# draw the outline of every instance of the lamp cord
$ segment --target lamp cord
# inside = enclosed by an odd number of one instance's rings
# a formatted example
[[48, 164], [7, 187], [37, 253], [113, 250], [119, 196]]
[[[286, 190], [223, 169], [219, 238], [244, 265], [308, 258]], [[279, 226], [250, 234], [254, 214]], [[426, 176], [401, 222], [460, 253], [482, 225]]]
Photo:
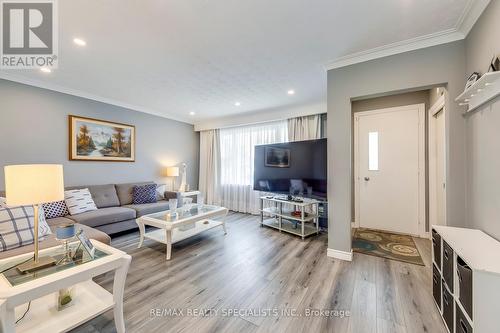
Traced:
[[29, 311], [30, 310], [31, 302], [32, 301], [29, 301], [28, 306], [26, 310], [22, 316], [17, 320], [16, 320], [15, 324], [18, 324], [20, 320], [21, 321], [24, 318]]

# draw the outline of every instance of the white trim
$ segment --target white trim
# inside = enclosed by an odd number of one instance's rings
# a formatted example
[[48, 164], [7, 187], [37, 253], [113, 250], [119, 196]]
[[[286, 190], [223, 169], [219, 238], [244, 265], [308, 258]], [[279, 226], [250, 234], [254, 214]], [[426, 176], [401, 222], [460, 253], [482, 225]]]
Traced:
[[340, 57], [330, 62], [326, 63], [324, 67], [326, 71], [347, 66], [393, 55], [416, 50], [464, 39], [466, 37], [454, 28], [440, 32], [414, 38], [386, 45]]
[[445, 107], [445, 97], [443, 94], [431, 107], [429, 110], [429, 114], [432, 116], [434, 116], [435, 115]]
[[195, 131], [200, 131], [214, 129], [233, 127], [276, 121], [297, 117], [304, 116], [327, 113], [327, 107], [326, 103], [316, 103], [314, 104], [310, 104], [298, 106], [290, 106], [275, 108], [264, 110], [231, 115], [223, 117], [207, 119], [195, 123], [194, 128]]
[[358, 162], [359, 160], [359, 144], [358, 140], [359, 128], [359, 117], [386, 113], [412, 110], [418, 107], [418, 156], [419, 163], [418, 188], [418, 236], [426, 237], [425, 224], [426, 226], [425, 201], [426, 185], [425, 181], [426, 177], [425, 158], [425, 103], [417, 104], [373, 110], [355, 113], [354, 120], [354, 162], [355, 218], [355, 227], [360, 228], [360, 206], [359, 208], [360, 201], [359, 197], [360, 175]]
[[467, 5], [464, 10], [456, 26], [457, 30], [464, 34], [465, 38], [469, 33], [483, 12], [491, 1], [492, 0], [469, 0]]
[[[435, 115], [439, 113], [442, 109], [442, 116], [445, 117], [444, 120], [443, 136], [446, 137], [446, 118], [448, 117], [445, 105], [445, 95], [442, 95], [429, 110], [428, 123], [428, 160], [429, 182], [428, 184], [429, 188], [429, 201], [428, 199], [429, 207], [429, 225], [436, 224], [437, 220], [436, 195], [438, 186], [442, 186], [441, 184], [437, 184], [436, 155], [436, 147], [435, 143], [436, 139], [436, 128]], [[447, 148], [445, 143], [443, 148], [444, 160], [444, 182], [445, 186], [444, 197], [444, 223], [447, 223], [446, 217], [447, 215], [446, 207], [447, 197], [447, 189], [446, 185], [447, 181], [447, 160], [446, 162]]]
[[338, 259], [346, 261], [352, 261], [353, 255], [353, 253], [352, 248], [350, 252], [342, 251], [329, 248], [327, 250], [327, 256], [329, 257]]
[[0, 79], [2, 79], [49, 90], [67, 94], [87, 99], [120, 107], [165, 118], [189, 124], [193, 124], [193, 122], [171, 114], [166, 114], [162, 112], [139, 106], [122, 102], [114, 99], [100, 96], [85, 92], [80, 90], [64, 87], [50, 83], [44, 82], [34, 79], [27, 78], [4, 71], [0, 71]]
[[454, 28], [414, 38], [385, 45], [340, 57], [325, 64], [325, 70], [330, 70], [389, 56], [402, 53], [465, 39], [472, 28], [491, 0], [469, 0]]

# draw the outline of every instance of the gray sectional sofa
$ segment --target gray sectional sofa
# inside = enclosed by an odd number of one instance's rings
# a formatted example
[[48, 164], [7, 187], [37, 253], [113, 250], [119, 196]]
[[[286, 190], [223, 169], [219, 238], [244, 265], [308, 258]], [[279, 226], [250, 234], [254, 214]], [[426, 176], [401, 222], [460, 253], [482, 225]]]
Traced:
[[[162, 211], [169, 209], [168, 199], [173, 198], [181, 199], [179, 193], [167, 191], [157, 195], [157, 203], [134, 205], [132, 192], [135, 185], [139, 185], [150, 184], [154, 182], [144, 182], [140, 183], [112, 184], [103, 185], [75, 186], [66, 188], [66, 190], [88, 188], [98, 209], [96, 210], [74, 215], [70, 215], [46, 220], [54, 233], [40, 242], [40, 249], [56, 246], [61, 244], [55, 239], [55, 230], [59, 224], [76, 223], [79, 228], [83, 229], [87, 236], [91, 239], [95, 239], [104, 243], [110, 244], [110, 239], [109, 235], [128, 230], [138, 228], [135, 219], [144, 215]], [[33, 245], [29, 245], [7, 251], [0, 252], [0, 259], [9, 257], [33, 251]], [[0, 192], [0, 197], [4, 194]]]

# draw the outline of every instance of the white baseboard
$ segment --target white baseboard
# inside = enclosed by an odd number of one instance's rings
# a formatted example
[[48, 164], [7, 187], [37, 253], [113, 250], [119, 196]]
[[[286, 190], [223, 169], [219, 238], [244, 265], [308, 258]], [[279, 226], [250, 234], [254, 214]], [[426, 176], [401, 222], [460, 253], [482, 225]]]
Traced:
[[353, 257], [352, 250], [349, 252], [336, 250], [329, 248], [327, 250], [327, 256], [329, 257], [347, 261], [352, 261], [352, 255]]

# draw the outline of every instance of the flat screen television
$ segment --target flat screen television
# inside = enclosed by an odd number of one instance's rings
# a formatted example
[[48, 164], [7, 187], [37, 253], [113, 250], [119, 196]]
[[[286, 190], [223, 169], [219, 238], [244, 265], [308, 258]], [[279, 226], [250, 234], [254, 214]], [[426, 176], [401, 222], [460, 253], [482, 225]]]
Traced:
[[254, 171], [254, 190], [283, 194], [300, 195], [306, 197], [312, 197], [327, 198], [327, 139], [312, 140], [264, 145], [259, 145], [255, 147]]

